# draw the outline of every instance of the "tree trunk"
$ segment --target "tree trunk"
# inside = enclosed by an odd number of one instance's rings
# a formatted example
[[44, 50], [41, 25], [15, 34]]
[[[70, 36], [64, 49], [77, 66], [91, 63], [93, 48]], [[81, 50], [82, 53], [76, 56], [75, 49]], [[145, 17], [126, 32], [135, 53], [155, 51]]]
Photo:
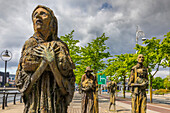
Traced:
[[[99, 113], [99, 109], [98, 100], [98, 85], [97, 88], [95, 92], [93, 93], [94, 95], [94, 99], [93, 97], [94, 101], [94, 110], [93, 108], [94, 112], [93, 110], [94, 113]], [[94, 72], [95, 78], [97, 81], [97, 75], [95, 69]]]
[[100, 95], [102, 91], [101, 92], [102, 88], [100, 83], [99, 87], [100, 85], [99, 89], [100, 91]]
[[[116, 85], [116, 97], [117, 97], [117, 85]], [[117, 84], [117, 83], [116, 83]]]
[[150, 103], [152, 103], [152, 80], [153, 78], [151, 74], [150, 79]]
[[124, 74], [123, 83], [123, 96], [125, 99], [125, 78], [126, 78]]
[[159, 67], [160, 63], [159, 63], [157, 68], [156, 69], [156, 70], [152, 76], [151, 72], [149, 72], [150, 76], [150, 103], [152, 103], [152, 81], [155, 74], [159, 71]]

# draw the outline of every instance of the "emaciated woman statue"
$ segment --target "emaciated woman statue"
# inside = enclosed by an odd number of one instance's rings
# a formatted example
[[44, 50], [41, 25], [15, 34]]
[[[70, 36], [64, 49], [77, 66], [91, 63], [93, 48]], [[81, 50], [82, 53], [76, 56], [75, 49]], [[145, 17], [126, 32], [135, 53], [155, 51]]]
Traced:
[[67, 107], [71, 101], [74, 93], [75, 76], [73, 70], [75, 66], [69, 54], [69, 51], [67, 46], [64, 42], [59, 39], [57, 35], [58, 31], [58, 25], [56, 17], [54, 15], [52, 10], [44, 6], [38, 5], [34, 10], [32, 14], [32, 19], [34, 28], [34, 32], [33, 36], [28, 39], [25, 43], [22, 50], [21, 56], [16, 74], [16, 85], [18, 89], [22, 94], [25, 106], [24, 113], [67, 113]]
[[139, 54], [138, 57], [138, 61], [137, 66], [136, 64], [133, 68], [132, 66], [130, 78], [128, 84], [131, 88], [132, 96], [132, 113], [146, 113], [147, 100], [146, 91], [148, 84], [148, 78], [147, 69], [143, 64], [144, 60], [144, 56], [141, 54]]

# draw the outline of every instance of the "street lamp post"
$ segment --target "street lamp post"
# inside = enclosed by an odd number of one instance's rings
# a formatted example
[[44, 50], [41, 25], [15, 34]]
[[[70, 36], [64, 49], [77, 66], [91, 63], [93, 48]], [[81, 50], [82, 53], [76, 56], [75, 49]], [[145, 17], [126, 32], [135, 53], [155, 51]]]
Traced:
[[[141, 35], [142, 37], [142, 41], [145, 41], [146, 40], [144, 32], [141, 30], [139, 25], [137, 25], [136, 34], [136, 44], [138, 44], [138, 39]], [[137, 54], [137, 49], [136, 52]]]
[[[1, 56], [0, 56], [3, 61], [5, 61], [5, 67], [4, 80], [4, 89], [3, 93], [4, 91], [3, 100], [2, 109], [6, 108], [5, 107], [5, 102], [6, 104], [5, 99], [5, 91], [6, 85], [5, 87], [6, 83], [6, 76], [7, 62], [10, 61], [12, 58], [12, 53], [10, 51], [6, 50], [4, 50], [1, 54]], [[10, 54], [9, 55], [9, 53], [10, 53]]]

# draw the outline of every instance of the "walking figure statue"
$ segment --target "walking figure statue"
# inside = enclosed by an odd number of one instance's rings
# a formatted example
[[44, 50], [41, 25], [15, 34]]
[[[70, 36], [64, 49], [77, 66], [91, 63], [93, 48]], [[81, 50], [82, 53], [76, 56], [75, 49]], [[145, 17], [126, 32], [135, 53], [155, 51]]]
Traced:
[[117, 86], [116, 82], [112, 81], [108, 83], [108, 90], [110, 94], [110, 100], [109, 111], [111, 109], [111, 105], [114, 105], [114, 111], [116, 111], [116, 109], [115, 104], [116, 106], [115, 102], [115, 98], [116, 86]]
[[146, 107], [147, 101], [146, 90], [148, 86], [148, 78], [147, 69], [143, 64], [144, 60], [144, 56], [141, 54], [139, 54], [137, 60], [138, 61], [137, 65], [136, 65], [131, 69], [131, 73], [128, 84], [131, 88], [132, 96], [132, 113], [146, 113]]
[[32, 18], [34, 29], [34, 33], [25, 43], [22, 49], [21, 56], [16, 74], [16, 85], [19, 91], [21, 92], [25, 106], [23, 113], [67, 113], [67, 108], [72, 100], [75, 88], [75, 76], [73, 70], [75, 66], [71, 59], [67, 45], [63, 41], [58, 38], [58, 26], [57, 19], [54, 15], [53, 11], [49, 8], [45, 6], [38, 5], [34, 10], [32, 14]]
[[81, 113], [96, 113], [94, 107], [95, 107], [94, 104], [94, 95], [96, 90], [97, 84], [96, 86], [97, 82], [96, 78], [90, 73], [94, 71], [89, 67], [87, 67], [84, 75], [82, 75], [81, 82], [82, 98], [81, 109]]

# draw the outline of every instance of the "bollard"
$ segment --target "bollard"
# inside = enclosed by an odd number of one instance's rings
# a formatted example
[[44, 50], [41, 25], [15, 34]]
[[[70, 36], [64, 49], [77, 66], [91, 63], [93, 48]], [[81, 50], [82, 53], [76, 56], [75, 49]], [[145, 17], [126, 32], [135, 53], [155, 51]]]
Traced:
[[7, 108], [7, 103], [8, 93], [7, 93], [5, 101], [5, 105]]
[[15, 92], [14, 100], [14, 104], [16, 104], [15, 99], [16, 101], [16, 94]]

